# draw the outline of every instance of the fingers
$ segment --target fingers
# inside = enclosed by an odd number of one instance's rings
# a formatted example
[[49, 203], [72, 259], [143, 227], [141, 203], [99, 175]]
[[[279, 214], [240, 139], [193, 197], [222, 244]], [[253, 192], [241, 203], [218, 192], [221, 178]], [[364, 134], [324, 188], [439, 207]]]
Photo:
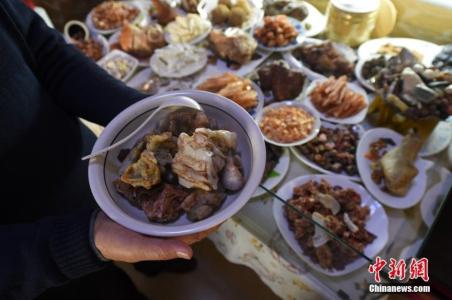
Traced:
[[143, 236], [144, 241], [142, 247], [138, 252], [139, 260], [169, 260], [177, 258], [187, 259], [191, 259], [193, 253], [191, 247], [182, 241], [174, 239], [162, 239], [146, 237]]

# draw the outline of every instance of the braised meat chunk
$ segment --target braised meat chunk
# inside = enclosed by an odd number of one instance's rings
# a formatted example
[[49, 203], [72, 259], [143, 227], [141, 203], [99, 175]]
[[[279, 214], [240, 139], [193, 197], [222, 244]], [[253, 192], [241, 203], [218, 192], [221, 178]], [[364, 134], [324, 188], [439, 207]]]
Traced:
[[180, 206], [182, 202], [188, 194], [187, 192], [182, 189], [172, 185], [167, 184], [163, 184], [163, 187], [158, 195], [154, 200], [146, 201], [142, 202], [142, 208], [149, 220], [156, 222], [163, 223], [171, 222], [179, 218], [180, 214], [182, 213], [181, 206]]
[[188, 195], [180, 206], [186, 212], [188, 217], [192, 221], [197, 221], [205, 219], [211, 215], [220, 207], [224, 200], [226, 196], [224, 193], [212, 192], [207, 192], [198, 190]]

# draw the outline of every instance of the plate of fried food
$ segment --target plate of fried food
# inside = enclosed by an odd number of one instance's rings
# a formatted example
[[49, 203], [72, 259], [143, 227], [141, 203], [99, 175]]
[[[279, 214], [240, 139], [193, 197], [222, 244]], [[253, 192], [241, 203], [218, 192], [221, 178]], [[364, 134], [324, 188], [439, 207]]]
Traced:
[[371, 194], [379, 201], [385, 205], [393, 208], [404, 209], [411, 207], [418, 203], [422, 198], [426, 189], [427, 181], [427, 169], [433, 165], [433, 163], [419, 158], [419, 152], [422, 148], [423, 142], [417, 134], [411, 130], [405, 137], [392, 130], [384, 128], [376, 128], [368, 131], [364, 134], [360, 140], [356, 154], [358, 169], [364, 184]]
[[232, 27], [238, 27], [242, 29], [247, 30], [251, 28], [261, 21], [263, 15], [262, 2], [257, 0], [200, 0], [198, 6], [198, 13], [203, 19], [210, 20], [215, 27], [223, 28]]
[[348, 82], [346, 75], [338, 78], [332, 76], [326, 79], [322, 79], [314, 80], [306, 90], [306, 98], [305, 102], [307, 106], [319, 112], [321, 119], [334, 123], [343, 124], [356, 124], [362, 122], [366, 116], [369, 104], [366, 92], [357, 84]]
[[109, 38], [108, 42], [111, 49], [119, 49], [137, 58], [140, 66], [149, 66], [149, 59], [156, 49], [166, 46], [163, 29], [160, 25], [155, 23], [143, 26], [133, 24], [126, 22], [120, 31], [116, 32]]
[[120, 224], [134, 231], [148, 235], [165, 237], [186, 235], [203, 231], [222, 223], [238, 211], [253, 195], [262, 177], [266, 156], [261, 154], [265, 146], [261, 133], [251, 117], [236, 104], [218, 95], [201, 91], [187, 90], [147, 98], [129, 107], [112, 120], [104, 130], [94, 146], [93, 151], [102, 149], [120, 140], [132, 132], [155, 110], [162, 104], [170, 104], [172, 100], [178, 97], [190, 97], [201, 105], [202, 110], [179, 107], [168, 111], [144, 128], [125, 144], [91, 160], [89, 164], [89, 181], [94, 197], [103, 211], [111, 218]]
[[257, 70], [254, 81], [255, 80], [263, 91], [266, 99], [265, 104], [276, 102], [293, 100], [293, 101], [301, 99], [303, 91], [308, 82], [307, 77], [303, 70], [291, 66], [290, 64], [283, 60], [274, 60], [266, 63]]
[[179, 43], [186, 44], [196, 44], [204, 40], [209, 34], [212, 28], [210, 21], [201, 18], [199, 15], [190, 13], [184, 16], [180, 15], [175, 18], [175, 20], [166, 25], [165, 30], [165, 37], [166, 41], [170, 44], [175, 44]]
[[[261, 181], [261, 185], [270, 190], [274, 189], [285, 177], [289, 169], [290, 165], [290, 151], [286, 148], [284, 148], [267, 143], [265, 143], [266, 155], [266, 160], [264, 174]], [[259, 197], [267, 193], [264, 189], [259, 186], [253, 196], [254, 198]]]
[[278, 190], [277, 195], [287, 202], [284, 204], [277, 199], [273, 199], [273, 215], [279, 230], [285, 240], [300, 258], [316, 271], [331, 276], [339, 276], [347, 274], [369, 263], [357, 253], [331, 237], [323, 228], [310, 222], [307, 218], [301, 216], [300, 212], [311, 217], [318, 224], [326, 228], [339, 239], [351, 246], [368, 257], [372, 258], [382, 250], [388, 241], [388, 218], [382, 206], [360, 185], [341, 176], [333, 175], [304, 175], [296, 178], [286, 183]]
[[210, 92], [218, 94], [226, 98], [231, 100], [239, 105], [247, 111], [253, 116], [262, 110], [264, 103], [264, 96], [258, 85], [248, 79], [241, 77], [229, 72], [227, 72], [222, 74], [213, 76], [196, 85], [196, 89]]
[[277, 15], [273, 16], [268, 16], [264, 17], [263, 22], [256, 25], [253, 31], [254, 36], [258, 42], [259, 47], [264, 50], [274, 52], [283, 52], [292, 50], [302, 44], [305, 38], [305, 30], [300, 21], [285, 15]]
[[125, 22], [136, 23], [145, 17], [139, 7], [128, 1], [104, 1], [93, 8], [86, 17], [86, 24], [90, 30], [100, 34], [107, 35], [111, 34], [121, 29], [124, 23]]
[[271, 104], [265, 107], [262, 111], [258, 113], [255, 119], [266, 141], [267, 142], [280, 147], [289, 147], [301, 145], [308, 142], [313, 139], [318, 135], [320, 129], [321, 123], [318, 113], [310, 107], [296, 101], [284, 101]]
[[222, 29], [213, 29], [209, 35], [209, 47], [213, 53], [209, 58], [209, 64], [205, 73], [209, 74], [228, 71], [234, 72], [235, 74], [243, 76], [248, 74], [255, 70], [271, 53], [257, 49], [257, 43], [251, 35], [242, 29], [235, 27], [231, 27], [224, 30]]
[[207, 65], [208, 59], [208, 51], [204, 48], [186, 44], [171, 44], [162, 48], [156, 49], [150, 60], [150, 66], [153, 72], [162, 77], [171, 78], [183, 78], [194, 74], [202, 70]]
[[312, 80], [319, 79], [325, 77], [333, 76], [338, 77], [344, 75], [351, 81], [354, 77], [354, 69], [357, 56], [354, 50], [346, 45], [326, 40], [326, 41], [310, 38], [306, 38], [302, 45], [290, 52], [283, 53], [283, 57], [293, 65], [304, 69], [308, 77]]
[[305, 144], [291, 148], [292, 153], [302, 162], [313, 169], [325, 174], [334, 175], [340, 175], [354, 181], [361, 181], [356, 162], [356, 151], [360, 137], [365, 132], [361, 125], [352, 125], [334, 124], [326, 122], [322, 122], [319, 134], [312, 140]]

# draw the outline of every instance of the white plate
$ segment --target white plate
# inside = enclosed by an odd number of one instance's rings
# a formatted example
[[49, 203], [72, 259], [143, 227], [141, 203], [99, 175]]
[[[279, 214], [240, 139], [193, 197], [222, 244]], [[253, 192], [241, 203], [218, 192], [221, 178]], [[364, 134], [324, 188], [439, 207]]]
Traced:
[[308, 136], [301, 140], [295, 142], [289, 143], [283, 143], [272, 140], [268, 138], [263, 134], [265, 141], [271, 144], [282, 147], [291, 147], [301, 145], [308, 142], [314, 138], [318, 135], [320, 129], [321, 123], [319, 116], [317, 112], [311, 108], [303, 104], [296, 101], [282, 101], [280, 102], [276, 102], [271, 104], [267, 106], [261, 111], [256, 115], [256, 122], [258, 126], [262, 118], [267, 110], [276, 108], [284, 106], [290, 106], [299, 107], [303, 109], [312, 115], [314, 119], [314, 124], [313, 128], [311, 132]]
[[[299, 21], [293, 18], [289, 17], [287, 17], [292, 25], [293, 25], [298, 33], [298, 36], [288, 44], [284, 46], [278, 47], [269, 47], [260, 42], [260, 40], [256, 38], [257, 43], [259, 48], [270, 52], [283, 52], [292, 50], [296, 48], [300, 45], [302, 44], [305, 39], [306, 35], [306, 31], [302, 23]], [[256, 28], [261, 27], [263, 26], [263, 22], [260, 22], [253, 30], [253, 36], [256, 29]]]
[[[206, 26], [206, 30], [202, 33], [197, 36], [195, 36], [190, 40], [186, 42], [185, 43], [193, 45], [197, 44], [203, 41], [209, 34], [212, 29], [212, 25], [210, 21], [208, 20], [203, 19], [201, 20]], [[167, 31], [166, 32], [166, 27], [165, 29], [164, 38], [168, 44], [178, 44], [179, 42], [174, 41], [171, 34]]]
[[[274, 189], [284, 178], [287, 173], [289, 169], [290, 163], [290, 153], [288, 149], [286, 148], [281, 149], [283, 150], [281, 157], [279, 159], [278, 163], [274, 168], [272, 171], [278, 173], [278, 176], [268, 178], [262, 183], [261, 184], [265, 187], [270, 190]], [[266, 192], [265, 190], [260, 187], [258, 187], [256, 191], [252, 197], [259, 197], [265, 194]]]
[[[86, 24], [90, 30], [96, 33], [104, 35], [109, 35], [114, 33], [118, 31], [123, 27], [121, 26], [116, 28], [105, 30], [96, 28], [94, 24], [92, 19], [92, 15], [93, 11], [91, 10], [88, 14], [85, 21]], [[122, 2], [126, 2], [128, 5], [133, 6], [139, 9], [139, 13], [137, 16], [131, 23], [139, 23], [145, 20], [147, 17], [146, 18], [147, 13], [143, 11], [140, 7], [133, 3], [128, 1], [119, 1]]]
[[[165, 47], [156, 50], [150, 59], [150, 66], [152, 70], [160, 76], [164, 77], [173, 78], [181, 78], [189, 76], [194, 74], [198, 72], [204, 68], [207, 64], [208, 60], [208, 52], [204, 48], [200, 48], [205, 51], [205, 55], [203, 55], [199, 60], [192, 64], [187, 66], [179, 71], [178, 73], [171, 72], [170, 70], [164, 70], [160, 68], [160, 71], [158, 65], [160, 64], [159, 59], [159, 50], [164, 50], [169, 47], [177, 46], [182, 44], [176, 45], [169, 45]], [[189, 45], [184, 45], [190, 47], [196, 47]]]
[[[340, 175], [353, 181], [361, 181], [361, 179], [359, 175], [351, 176], [344, 173], [339, 174], [329, 170], [324, 169], [324, 168], [312, 161], [303, 154], [302, 153], [297, 147], [291, 147], [290, 149], [296, 158], [311, 168], [322, 173], [330, 175]], [[327, 128], [338, 128], [342, 127], [342, 125], [332, 124], [327, 122], [323, 122], [321, 126]], [[362, 126], [358, 125], [353, 125], [355, 126], [359, 136], [363, 136], [364, 130]]]
[[[258, 0], [248, 0], [251, 10], [250, 15], [247, 21], [242, 24], [241, 29], [248, 30], [254, 27], [258, 23], [262, 20], [264, 14], [262, 6], [262, 1]], [[219, 0], [200, 0], [197, 9], [199, 14], [203, 19], [210, 20], [210, 15], [213, 10], [218, 6]], [[220, 26], [218, 25], [213, 25], [216, 27], [223, 28], [230, 27], [225, 25]]]
[[310, 94], [318, 84], [327, 80], [327, 78], [322, 79], [318, 79], [311, 82], [306, 91], [305, 104], [310, 108], [314, 110], [319, 114], [321, 119], [334, 123], [341, 124], [357, 124], [363, 121], [366, 117], [369, 106], [369, 100], [367, 94], [363, 88], [356, 84], [348, 82], [347, 87], [355, 92], [363, 95], [366, 102], [366, 107], [358, 113], [353, 116], [346, 118], [340, 118], [328, 117], [323, 113], [317, 110], [311, 100]]
[[[290, 52], [284, 52], [283, 55], [284, 59], [295, 67], [302, 68], [310, 80], [313, 80], [325, 78], [326, 76], [322, 74], [316, 72], [307, 67], [302, 61], [297, 59], [293, 54], [291, 50]], [[340, 52], [349, 60], [353, 62], [357, 61], [357, 56], [354, 50], [348, 46], [344, 44], [334, 43], [336, 49]], [[301, 47], [305, 44], [307, 45], [320, 44], [326, 42], [323, 40], [312, 38], [306, 38]]]
[[[323, 32], [326, 28], [327, 20], [325, 16], [314, 6], [306, 1], [304, 1], [304, 3], [308, 11], [308, 15], [305, 20], [301, 21], [306, 31], [306, 35], [307, 37], [311, 37], [316, 36]], [[307, 30], [306, 26], [308, 23], [311, 27]]]
[[367, 80], [363, 77], [362, 72], [364, 64], [368, 61], [374, 58], [376, 58], [380, 55], [374, 55], [366, 58], [360, 59], [358, 61], [355, 66], [355, 68], [354, 70], [355, 76], [361, 85], [362, 85], [369, 90], [373, 92], [377, 91], [376, 90], [376, 88]]
[[439, 171], [440, 181], [429, 189], [427, 191], [420, 204], [420, 210], [422, 218], [426, 225], [430, 227], [433, 223], [440, 207], [442, 203], [439, 202], [445, 201], [448, 194], [449, 190], [452, 186], [452, 178], [451, 173], [448, 169], [441, 167]]
[[377, 185], [373, 181], [371, 177], [371, 163], [365, 156], [370, 147], [370, 144], [382, 138], [390, 138], [398, 145], [402, 142], [403, 136], [392, 130], [384, 128], [376, 128], [368, 131], [361, 137], [358, 147], [356, 156], [358, 169], [364, 184], [369, 191], [375, 198], [386, 206], [398, 209], [405, 209], [416, 205], [422, 198], [426, 189], [427, 181], [427, 176], [426, 171], [433, 163], [419, 158], [416, 160], [415, 165], [419, 172], [417, 176], [413, 180], [410, 188], [407, 194], [402, 197], [392, 195], [384, 191]]
[[[212, 93], [190, 90], [186, 90], [153, 97], [149, 97], [129, 107], [113, 119], [104, 130], [94, 145], [93, 152], [108, 146], [129, 134], [154, 110], [160, 105], [169, 101], [173, 98], [179, 96], [188, 96], [199, 102], [208, 116], [215, 119], [221, 127], [237, 133], [238, 151], [241, 156], [246, 184], [239, 192], [229, 195], [218, 211], [208, 218], [197, 222], [190, 222], [184, 213], [177, 221], [166, 224], [162, 224], [150, 222], [142, 211], [133, 206], [124, 198], [116, 192], [112, 182], [117, 179], [121, 164], [116, 158], [121, 148], [131, 148], [138, 139], [132, 139], [121, 147], [110, 151], [106, 154], [90, 160], [88, 169], [89, 183], [94, 197], [101, 208], [110, 218], [122, 225], [134, 231], [153, 236], [178, 236], [197, 233], [206, 230], [224, 222], [240, 210], [252, 196], [261, 180], [265, 164], [265, 154], [261, 151], [266, 147], [259, 129], [246, 111], [236, 104]], [[143, 136], [149, 127], [142, 132], [138, 133], [137, 137]]]
[[427, 66], [431, 65], [432, 62], [435, 56], [441, 51], [441, 47], [436, 44], [422, 40], [407, 38], [380, 38], [370, 40], [362, 44], [358, 49], [358, 57], [361, 59], [365, 59], [376, 54], [379, 49], [384, 45], [389, 44], [396, 46], [402, 46], [410, 50], [415, 51], [422, 54], [422, 63]]
[[[332, 184], [340, 186], [344, 188], [352, 188], [361, 195], [361, 205], [370, 207], [370, 212], [365, 229], [376, 235], [376, 239], [372, 243], [367, 245], [364, 250], [364, 254], [368, 257], [372, 258], [378, 254], [384, 247], [388, 240], [388, 229], [389, 223], [388, 218], [382, 206], [372, 198], [370, 194], [361, 186], [341, 176], [335, 175], [304, 175], [296, 178], [286, 183], [278, 190], [277, 195], [286, 201], [291, 199], [293, 195], [293, 189], [298, 186], [308, 182], [311, 180], [319, 181], [323, 178]], [[304, 255], [303, 250], [294, 236], [294, 233], [290, 230], [288, 222], [285, 216], [283, 203], [277, 199], [273, 199], [273, 215], [279, 230], [281, 234], [291, 248], [295, 251], [297, 255], [315, 270], [321, 273], [331, 276], [341, 276], [352, 272], [369, 263], [363, 258], [358, 258], [349, 264], [342, 270], [328, 270], [315, 263], [306, 255]]]
[[102, 67], [103, 64], [110, 59], [116, 56], [122, 57], [128, 59], [132, 62], [132, 66], [128, 73], [124, 76], [121, 78], [117, 78], [120, 80], [126, 82], [133, 74], [136, 70], [138, 66], [138, 60], [132, 56], [122, 51], [115, 49], [109, 53], [97, 62], [98, 65]]

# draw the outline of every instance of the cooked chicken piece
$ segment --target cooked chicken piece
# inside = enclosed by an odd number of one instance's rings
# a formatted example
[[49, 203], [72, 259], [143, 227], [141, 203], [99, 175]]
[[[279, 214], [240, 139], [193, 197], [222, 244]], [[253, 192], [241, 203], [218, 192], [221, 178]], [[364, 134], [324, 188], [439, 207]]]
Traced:
[[160, 170], [157, 161], [152, 151], [144, 150], [141, 154], [139, 159], [134, 163], [128, 166], [124, 173], [120, 176], [122, 181], [131, 185], [134, 187], [142, 187], [148, 189], [161, 182]]
[[225, 130], [219, 130], [215, 131], [203, 128], [198, 128], [192, 136], [181, 133], [178, 139], [178, 151], [173, 159], [172, 168], [174, 173], [178, 175], [179, 183], [186, 188], [198, 188], [206, 191], [217, 190], [219, 177], [219, 172], [225, 167], [225, 152], [230, 150], [235, 151], [236, 143], [236, 134]]
[[223, 171], [222, 176], [222, 183], [224, 188], [230, 191], [237, 191], [241, 189], [244, 185], [245, 181], [241, 167], [240, 156], [234, 155], [229, 154], [226, 159], [226, 164]]
[[157, 19], [158, 23], [162, 25], [166, 25], [176, 19], [177, 13], [174, 8], [171, 7], [166, 1], [162, 0], [151, 0], [152, 6], [155, 10], [155, 18]]
[[224, 200], [226, 196], [224, 193], [212, 192], [208, 192], [197, 190], [186, 197], [180, 207], [186, 212], [189, 219], [194, 222], [195, 221], [203, 220], [213, 214], [214, 211], [220, 207]]
[[126, 23], [123, 28], [120, 34], [119, 39], [119, 44], [122, 50], [133, 55], [140, 57], [149, 57], [153, 53], [155, 49], [160, 48], [166, 45], [164, 37], [164, 33], [162, 27], [157, 24], [152, 24], [142, 28], [132, 24]]
[[188, 193], [182, 189], [168, 184], [164, 184], [163, 188], [153, 200], [149, 201], [144, 201], [142, 204], [142, 208], [148, 218], [152, 221], [161, 223], [165, 223], [170, 222], [175, 220], [179, 217], [182, 212], [182, 210], [180, 206], [183, 200], [187, 197]]
[[224, 33], [219, 30], [214, 30], [209, 34], [209, 39], [214, 49], [222, 59], [234, 62], [243, 65], [247, 63], [251, 60], [256, 49], [257, 45], [256, 41], [242, 30], [238, 28], [230, 28]]
[[414, 132], [410, 132], [407, 136], [405, 136], [401, 144], [391, 150], [382, 157], [381, 164], [384, 176], [385, 187], [389, 190], [390, 193], [398, 196], [402, 196], [406, 195], [411, 186], [412, 181], [418, 175], [418, 170], [415, 166], [414, 163], [423, 144], [422, 140]]

